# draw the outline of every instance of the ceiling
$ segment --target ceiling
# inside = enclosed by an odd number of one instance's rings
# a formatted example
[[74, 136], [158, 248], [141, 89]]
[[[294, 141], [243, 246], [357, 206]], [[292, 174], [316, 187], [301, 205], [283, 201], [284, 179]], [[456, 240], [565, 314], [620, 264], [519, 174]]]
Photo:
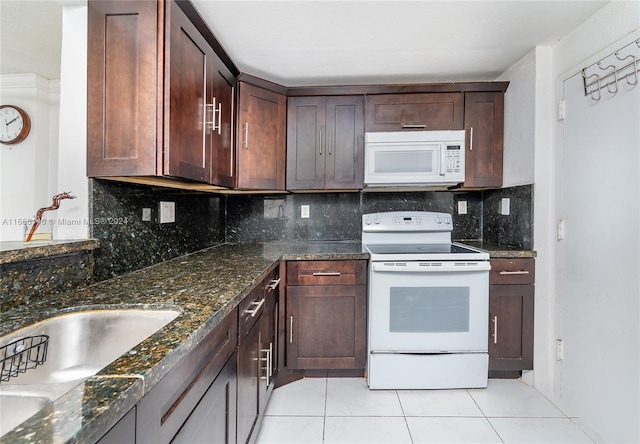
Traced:
[[[493, 80], [537, 45], [554, 44], [608, 2], [602, 1], [569, 0], [539, 1], [514, 0], [508, 1], [367, 1], [349, 0], [299, 1], [191, 0], [240, 71], [287, 86], [383, 83], [408, 83]], [[61, 5], [58, 0], [0, 0], [0, 73], [36, 72], [50, 79], [60, 78]]]

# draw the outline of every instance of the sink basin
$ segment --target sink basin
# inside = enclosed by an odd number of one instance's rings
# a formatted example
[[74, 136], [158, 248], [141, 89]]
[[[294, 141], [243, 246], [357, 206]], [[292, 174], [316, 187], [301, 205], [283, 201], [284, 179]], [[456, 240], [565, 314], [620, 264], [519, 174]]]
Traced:
[[13, 393], [0, 393], [0, 437], [35, 414], [49, 405], [51, 401], [49, 398], [28, 392], [23, 393], [19, 392]]
[[10, 379], [8, 384], [36, 384], [65, 382], [88, 378], [153, 334], [178, 316], [181, 312], [177, 310], [134, 309], [107, 309], [74, 312], [53, 317], [13, 332], [0, 339], [1, 346], [20, 338], [37, 335], [49, 335], [46, 363]]
[[22, 328], [0, 338], [0, 347], [22, 338], [47, 334], [49, 338], [45, 362], [18, 375], [0, 383], [0, 437], [68, 391], [98, 372], [123, 354], [129, 351], [177, 317], [180, 313], [180, 309], [101, 309], [75, 312], [59, 315]]

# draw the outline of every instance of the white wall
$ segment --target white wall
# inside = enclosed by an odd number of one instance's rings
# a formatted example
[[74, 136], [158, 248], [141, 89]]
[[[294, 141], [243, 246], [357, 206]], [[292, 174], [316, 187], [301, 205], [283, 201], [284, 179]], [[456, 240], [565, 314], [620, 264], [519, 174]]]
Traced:
[[505, 95], [505, 102], [503, 187], [509, 187], [534, 183], [535, 130], [536, 126], [535, 118], [536, 70], [536, 50], [534, 49], [500, 76], [497, 80], [505, 80], [510, 82]]
[[18, 105], [30, 114], [32, 126], [29, 136], [20, 144], [0, 147], [0, 241], [19, 241], [23, 240], [25, 221], [29, 227], [38, 209], [51, 205], [53, 195], [70, 190], [77, 198], [73, 200], [64, 200], [58, 210], [44, 213], [43, 219], [52, 226], [54, 239], [86, 239], [89, 235], [88, 212], [88, 180], [86, 176], [86, 68], [87, 10], [85, 1], [64, 0], [63, 9], [62, 61], [61, 80], [48, 80], [34, 73], [5, 75], [0, 76], [0, 103]]
[[28, 137], [21, 143], [14, 145], [0, 145], [0, 241], [23, 240], [25, 225], [30, 227], [29, 220], [33, 220], [38, 209], [51, 204], [51, 197], [55, 192], [55, 182], [50, 181], [52, 173], [51, 165], [57, 154], [57, 130], [51, 130], [58, 127], [58, 82], [48, 80], [36, 74], [7, 74], [0, 76], [0, 103], [11, 104], [22, 108], [29, 114], [32, 126]]
[[[581, 69], [618, 49], [621, 44], [640, 37], [640, 2], [611, 2], [571, 33], [553, 46], [545, 61], [537, 60], [536, 87], [535, 219], [534, 246], [538, 253], [536, 268], [536, 316], [546, 319], [536, 319], [536, 349], [534, 385], [571, 415], [575, 415], [596, 438], [604, 442], [639, 442], [640, 390], [640, 320], [639, 241], [640, 163], [639, 159], [640, 85], [613, 100], [595, 105], [581, 94]], [[558, 100], [562, 98], [566, 87], [572, 91], [571, 99], [567, 98], [565, 123], [558, 121]], [[556, 220], [565, 219], [566, 228], [565, 241], [556, 241]], [[555, 338], [562, 338], [564, 345], [564, 357], [560, 362], [555, 360]], [[619, 163], [610, 163], [605, 160], [615, 150], [623, 157]], [[593, 135], [580, 140], [572, 135], [589, 132]], [[541, 313], [541, 301], [546, 305]]]

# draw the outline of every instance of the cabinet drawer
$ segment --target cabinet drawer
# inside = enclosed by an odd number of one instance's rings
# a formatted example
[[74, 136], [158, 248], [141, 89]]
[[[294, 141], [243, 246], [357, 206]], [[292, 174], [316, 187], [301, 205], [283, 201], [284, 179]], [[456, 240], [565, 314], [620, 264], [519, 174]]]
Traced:
[[266, 301], [265, 296], [265, 292], [261, 282], [245, 297], [239, 305], [239, 322], [238, 320], [239, 336], [240, 340], [247, 334], [263, 312]]
[[512, 258], [514, 259], [491, 259], [490, 284], [535, 284], [535, 260], [530, 258], [523, 259]]
[[287, 285], [343, 285], [366, 284], [366, 260], [332, 260], [330, 261], [293, 261], [287, 262]]
[[463, 93], [417, 93], [415, 94], [387, 94], [367, 96], [365, 105], [366, 123], [366, 131], [395, 131], [418, 130], [463, 130]]
[[170, 442], [194, 409], [208, 388], [224, 366], [235, 350], [237, 343], [237, 311], [233, 310], [215, 327], [213, 331], [202, 340], [184, 357], [179, 365], [168, 374], [148, 393], [139, 401], [137, 409], [136, 442], [157, 444]]

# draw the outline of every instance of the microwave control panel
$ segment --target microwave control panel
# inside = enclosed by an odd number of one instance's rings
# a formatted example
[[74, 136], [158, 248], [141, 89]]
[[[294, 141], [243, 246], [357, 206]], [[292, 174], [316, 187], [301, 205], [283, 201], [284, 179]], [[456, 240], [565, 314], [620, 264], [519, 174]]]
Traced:
[[447, 145], [445, 152], [445, 169], [446, 173], [457, 173], [461, 172], [462, 158], [462, 147], [459, 145]]

